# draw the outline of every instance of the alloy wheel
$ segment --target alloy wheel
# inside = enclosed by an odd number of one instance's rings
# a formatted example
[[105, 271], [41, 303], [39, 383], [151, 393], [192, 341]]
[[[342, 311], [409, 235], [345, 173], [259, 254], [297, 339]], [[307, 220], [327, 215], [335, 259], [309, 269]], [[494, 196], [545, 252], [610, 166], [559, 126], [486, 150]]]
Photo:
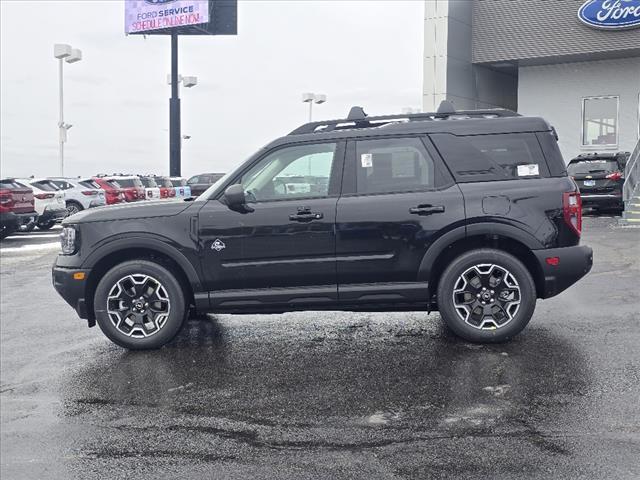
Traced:
[[107, 312], [112, 323], [119, 332], [129, 337], [140, 338], [148, 337], [159, 332], [166, 323], [170, 313], [171, 304], [167, 291], [159, 281], [151, 276], [143, 274], [135, 274], [125, 276], [116, 282], [110, 290], [107, 299]]
[[475, 328], [483, 330], [494, 330], [506, 326], [515, 316], [520, 308], [521, 300], [521, 294], [520, 287], [514, 275], [505, 268], [494, 264], [478, 264], [467, 269], [459, 276], [454, 285], [453, 294], [453, 302], [456, 313], [466, 323]]

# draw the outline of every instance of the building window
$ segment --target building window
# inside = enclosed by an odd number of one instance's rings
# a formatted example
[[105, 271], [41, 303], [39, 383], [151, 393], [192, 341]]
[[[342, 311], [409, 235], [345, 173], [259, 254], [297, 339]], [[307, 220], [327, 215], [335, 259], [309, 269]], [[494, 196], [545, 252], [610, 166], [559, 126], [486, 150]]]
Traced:
[[618, 112], [619, 96], [608, 96], [606, 97], [597, 97], [583, 98], [582, 113], [582, 146], [618, 146]]

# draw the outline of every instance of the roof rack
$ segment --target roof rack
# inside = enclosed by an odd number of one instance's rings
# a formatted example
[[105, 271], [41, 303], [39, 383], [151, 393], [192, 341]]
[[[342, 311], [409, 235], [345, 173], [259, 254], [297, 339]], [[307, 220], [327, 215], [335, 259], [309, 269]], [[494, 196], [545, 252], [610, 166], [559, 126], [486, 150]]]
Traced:
[[337, 130], [367, 128], [379, 128], [391, 124], [418, 121], [429, 121], [475, 119], [483, 119], [520, 116], [520, 114], [507, 109], [455, 110], [451, 102], [443, 100], [440, 105], [437, 112], [412, 114], [400, 114], [368, 117], [362, 107], [356, 106], [352, 107], [346, 119], [312, 122], [302, 125], [288, 134], [290, 135], [327, 132]]

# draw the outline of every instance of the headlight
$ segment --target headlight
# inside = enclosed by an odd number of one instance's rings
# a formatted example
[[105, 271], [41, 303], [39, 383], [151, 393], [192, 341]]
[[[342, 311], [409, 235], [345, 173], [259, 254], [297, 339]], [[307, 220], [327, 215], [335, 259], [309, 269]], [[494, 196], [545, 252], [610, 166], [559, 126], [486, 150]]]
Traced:
[[71, 226], [64, 226], [61, 235], [60, 234], [62, 254], [67, 255], [72, 255], [77, 252], [78, 242], [78, 235], [75, 227]]

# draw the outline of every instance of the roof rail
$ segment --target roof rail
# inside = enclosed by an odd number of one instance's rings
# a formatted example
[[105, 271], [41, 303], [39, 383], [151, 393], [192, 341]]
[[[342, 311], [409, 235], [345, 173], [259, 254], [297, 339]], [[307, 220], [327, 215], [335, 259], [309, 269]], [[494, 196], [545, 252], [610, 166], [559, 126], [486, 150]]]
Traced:
[[442, 100], [437, 112], [410, 114], [399, 114], [368, 117], [362, 107], [356, 106], [352, 107], [346, 119], [312, 122], [302, 125], [288, 134], [291, 135], [326, 132], [337, 130], [381, 127], [393, 123], [421, 121], [455, 120], [477, 118], [481, 119], [505, 117], [515, 117], [521, 115], [513, 111], [505, 109], [462, 110], [456, 111], [450, 101]]

